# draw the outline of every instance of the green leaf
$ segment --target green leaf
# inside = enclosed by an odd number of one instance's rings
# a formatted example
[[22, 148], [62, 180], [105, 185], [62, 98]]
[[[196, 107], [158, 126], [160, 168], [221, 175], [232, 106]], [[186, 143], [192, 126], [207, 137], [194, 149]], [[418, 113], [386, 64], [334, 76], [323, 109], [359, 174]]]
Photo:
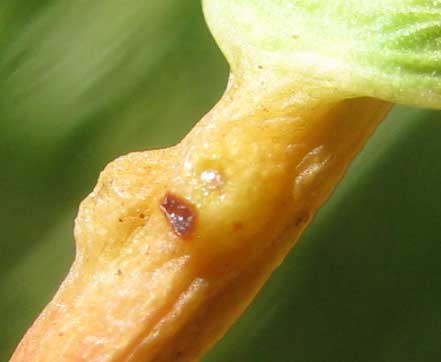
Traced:
[[281, 83], [290, 79], [293, 84], [301, 82], [303, 86], [310, 87], [311, 79], [315, 81], [316, 87], [343, 97], [369, 96], [403, 104], [435, 108], [441, 108], [441, 2], [430, 0], [370, 0], [338, 0], [334, 1], [316, 0], [284, 0], [270, 1], [248, 0], [204, 0], [205, 13], [211, 30], [236, 73], [251, 77], [256, 74], [258, 69], [265, 69], [277, 75]]

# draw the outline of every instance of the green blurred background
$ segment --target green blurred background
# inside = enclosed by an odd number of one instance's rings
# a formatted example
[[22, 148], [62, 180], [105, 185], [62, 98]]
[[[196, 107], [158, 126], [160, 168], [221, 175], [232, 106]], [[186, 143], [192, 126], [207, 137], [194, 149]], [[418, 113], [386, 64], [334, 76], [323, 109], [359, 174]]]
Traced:
[[[1, 0], [0, 9], [0, 361], [6, 361], [20, 337], [54, 292], [68, 269], [73, 257], [72, 225], [78, 204], [92, 188], [100, 171], [108, 161], [127, 152], [176, 143], [222, 94], [229, 69], [206, 29], [198, 0]], [[302, 239], [241, 321], [205, 360], [214, 362], [369, 361], [395, 362], [441, 361], [441, 112], [397, 107], [354, 163], [344, 180]]]

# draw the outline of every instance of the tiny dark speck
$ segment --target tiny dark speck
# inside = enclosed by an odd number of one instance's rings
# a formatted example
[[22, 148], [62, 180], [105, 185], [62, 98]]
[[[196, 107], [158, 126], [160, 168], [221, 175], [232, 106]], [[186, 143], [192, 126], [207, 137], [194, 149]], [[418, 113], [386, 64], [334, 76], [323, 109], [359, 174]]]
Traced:
[[243, 223], [241, 222], [236, 222], [234, 223], [233, 224], [233, 230], [235, 231], [239, 231], [243, 229], [244, 227]]
[[175, 194], [168, 192], [163, 198], [160, 204], [160, 207], [173, 229], [175, 234], [182, 238], [186, 238], [191, 236], [195, 229], [197, 220], [197, 212], [194, 206], [187, 200]]
[[306, 223], [309, 219], [310, 218], [309, 213], [305, 212], [301, 214], [297, 217], [297, 218], [295, 222], [295, 226], [299, 226]]

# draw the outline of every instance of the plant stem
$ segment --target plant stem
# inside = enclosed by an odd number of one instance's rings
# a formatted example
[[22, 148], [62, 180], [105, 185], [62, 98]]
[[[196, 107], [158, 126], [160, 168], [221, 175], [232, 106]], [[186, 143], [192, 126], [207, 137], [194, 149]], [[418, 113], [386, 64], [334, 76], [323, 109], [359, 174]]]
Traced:
[[83, 202], [76, 223], [77, 257], [69, 275], [52, 301], [27, 333], [10, 362], [72, 362], [83, 361], [104, 362], [193, 361], [198, 359], [222, 336], [248, 305], [297, 240], [320, 206], [328, 197], [353, 159], [390, 108], [390, 103], [367, 98], [340, 101], [320, 100], [311, 96], [299, 85], [296, 91], [267, 91], [233, 81], [217, 106], [207, 114], [180, 144], [172, 148], [127, 155], [111, 163], [101, 175], [94, 192]]

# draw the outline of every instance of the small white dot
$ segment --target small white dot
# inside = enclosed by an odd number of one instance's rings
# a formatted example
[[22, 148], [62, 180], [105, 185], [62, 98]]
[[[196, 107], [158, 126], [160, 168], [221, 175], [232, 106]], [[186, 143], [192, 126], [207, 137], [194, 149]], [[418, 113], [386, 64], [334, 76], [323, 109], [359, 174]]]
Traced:
[[218, 187], [223, 185], [223, 179], [221, 174], [216, 170], [209, 169], [211, 170], [205, 170], [202, 172], [200, 177], [202, 181], [207, 183], [214, 187]]

